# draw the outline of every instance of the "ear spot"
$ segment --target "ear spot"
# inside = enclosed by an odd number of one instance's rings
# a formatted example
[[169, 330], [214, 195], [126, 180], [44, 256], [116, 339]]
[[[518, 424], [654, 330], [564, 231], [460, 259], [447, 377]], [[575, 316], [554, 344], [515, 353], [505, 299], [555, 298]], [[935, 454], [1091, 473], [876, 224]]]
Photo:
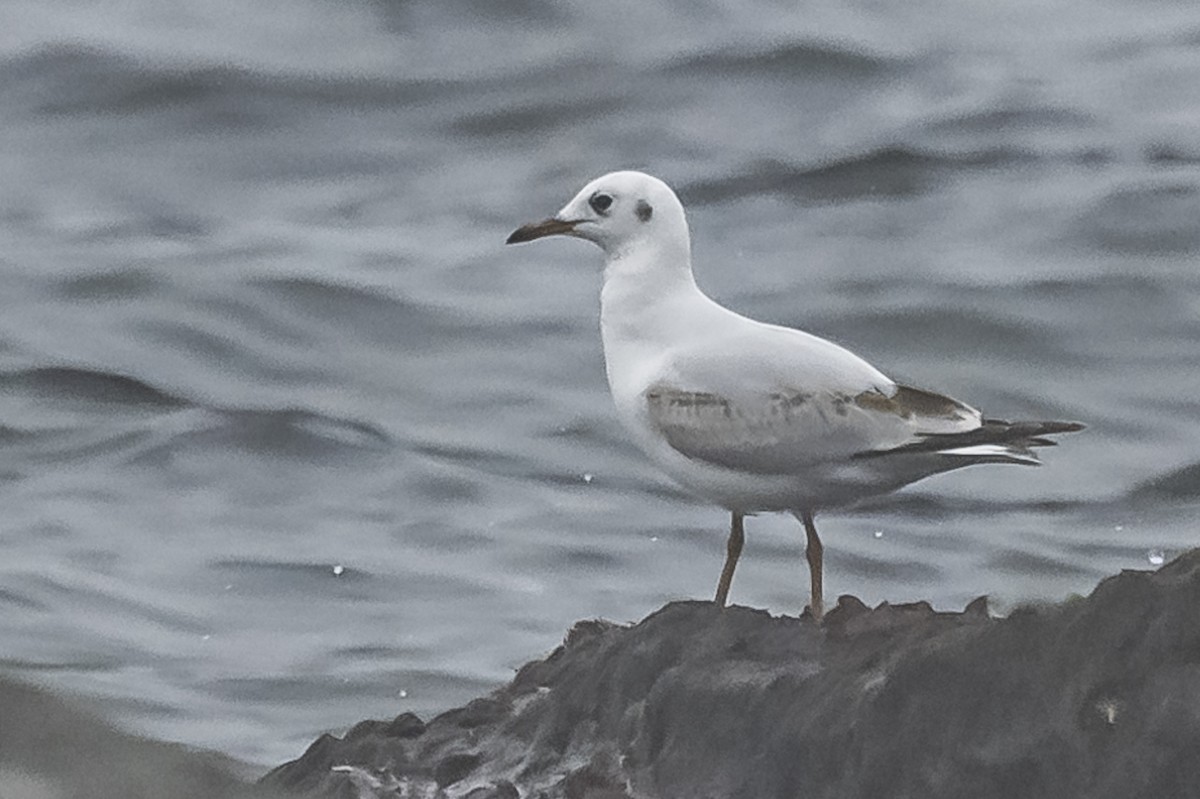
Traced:
[[653, 213], [653, 209], [651, 205], [643, 199], [638, 201], [635, 208], [635, 212], [638, 219], [642, 222], [648, 222], [651, 218]]

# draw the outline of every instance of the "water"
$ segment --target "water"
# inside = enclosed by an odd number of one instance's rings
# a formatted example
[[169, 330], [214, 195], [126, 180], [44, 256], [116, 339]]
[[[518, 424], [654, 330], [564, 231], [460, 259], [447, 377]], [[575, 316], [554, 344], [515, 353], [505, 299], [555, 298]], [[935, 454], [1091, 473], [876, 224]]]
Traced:
[[[0, 656], [7, 671], [91, 699], [129, 728], [271, 765], [296, 755], [314, 735], [372, 717], [446, 709], [503, 682], [521, 662], [550, 650], [576, 618], [638, 619], [669, 599], [710, 595], [723, 557], [725, 515], [680, 494], [629, 446], [609, 407], [597, 329], [600, 253], [577, 241], [504, 248], [513, 227], [555, 211], [589, 178], [618, 167], [646, 168], [677, 186], [690, 211], [699, 282], [724, 303], [758, 318], [800, 326], [848, 345], [897, 378], [952, 394], [997, 416], [1083, 419], [1091, 428], [1047, 452], [1045, 469], [982, 468], [938, 478], [856, 511], [823, 516], [828, 592], [954, 608], [985, 592], [999, 609], [1086, 592], [1103, 576], [1197, 544], [1200, 497], [1200, 8], [1180, 2], [793, 3], [367, 2], [49, 4], [12, 0], [0, 45], [0, 455]], [[786, 516], [750, 519], [734, 601], [796, 613], [807, 591], [798, 525]]]

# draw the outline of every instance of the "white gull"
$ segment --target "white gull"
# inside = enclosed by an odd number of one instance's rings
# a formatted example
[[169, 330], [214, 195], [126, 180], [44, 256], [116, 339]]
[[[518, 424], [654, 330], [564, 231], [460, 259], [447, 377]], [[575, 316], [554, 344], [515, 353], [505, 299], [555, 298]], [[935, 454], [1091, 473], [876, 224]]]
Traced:
[[557, 234], [581, 238], [599, 245], [606, 255], [601, 303], [601, 325], [608, 380], [618, 416], [643, 451], [682, 487], [732, 512], [726, 559], [718, 585], [715, 602], [724, 606], [743, 543], [743, 516], [760, 512], [791, 511], [806, 529], [811, 582], [810, 612], [819, 620], [823, 614], [822, 545], [813, 522], [815, 512], [891, 491], [934, 474], [980, 463], [1040, 464], [1032, 448], [1054, 444], [1043, 436], [1080, 430], [1078, 422], [1012, 422], [984, 419], [979, 411], [946, 396], [897, 384], [853, 352], [809, 333], [751, 320], [719, 305], [699, 289], [692, 274], [689, 231], [683, 207], [669, 185], [641, 172], [619, 171], [595, 179], [552, 218], [520, 227], [506, 241], [511, 244]]

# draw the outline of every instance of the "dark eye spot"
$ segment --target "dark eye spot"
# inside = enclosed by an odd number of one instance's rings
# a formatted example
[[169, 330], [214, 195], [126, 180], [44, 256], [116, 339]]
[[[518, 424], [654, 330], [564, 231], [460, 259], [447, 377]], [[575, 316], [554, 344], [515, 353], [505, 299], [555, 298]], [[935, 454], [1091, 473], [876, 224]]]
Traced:
[[638, 219], [642, 222], [648, 222], [651, 218], [653, 213], [653, 209], [651, 205], [643, 199], [638, 201], [635, 208], [635, 212]]
[[589, 204], [591, 208], [601, 215], [606, 215], [613, 202], [613, 196], [602, 192], [598, 192], [589, 199]]

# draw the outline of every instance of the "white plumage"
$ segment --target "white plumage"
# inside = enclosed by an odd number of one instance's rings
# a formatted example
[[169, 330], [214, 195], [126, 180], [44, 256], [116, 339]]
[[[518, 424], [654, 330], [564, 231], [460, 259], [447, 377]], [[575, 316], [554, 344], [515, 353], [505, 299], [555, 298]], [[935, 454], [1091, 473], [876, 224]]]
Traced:
[[697, 288], [691, 268], [689, 231], [682, 205], [667, 184], [642, 172], [614, 172], [592, 181], [553, 218], [517, 229], [508, 240], [510, 244], [561, 233], [597, 243], [607, 255], [601, 297], [601, 322], [607, 373], [618, 416], [646, 454], [683, 487], [728, 509], [733, 514], [729, 549], [716, 600], [724, 605], [741, 546], [743, 515], [764, 511], [792, 511], [806, 526], [812, 582], [811, 611], [821, 618], [821, 545], [812, 520], [814, 512], [893, 490], [932, 474], [979, 463], [1038, 464], [1031, 447], [1053, 444], [1042, 436], [1081, 429], [1082, 425], [1068, 422], [1002, 422], [984, 419], [979, 411], [942, 395], [898, 385], [861, 358], [838, 345], [805, 332], [751, 320], [717, 304]]

